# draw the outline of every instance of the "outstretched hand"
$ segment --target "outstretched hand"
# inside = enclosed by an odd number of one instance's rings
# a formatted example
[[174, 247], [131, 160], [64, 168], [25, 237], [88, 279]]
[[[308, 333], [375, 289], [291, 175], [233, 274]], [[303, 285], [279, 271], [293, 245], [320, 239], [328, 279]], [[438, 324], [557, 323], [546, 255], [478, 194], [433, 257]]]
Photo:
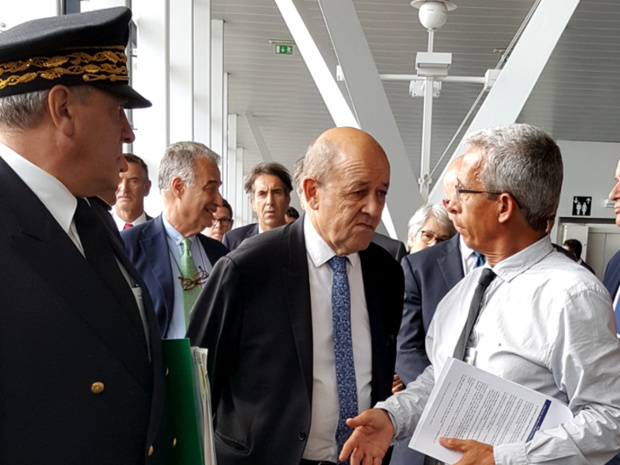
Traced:
[[390, 418], [387, 412], [381, 409], [374, 408], [365, 411], [356, 417], [347, 420], [347, 425], [355, 430], [344, 445], [339, 458], [340, 461], [344, 461], [351, 455], [350, 465], [380, 465], [383, 458], [391, 443], [394, 433], [394, 429]]
[[440, 438], [439, 440], [440, 444], [448, 449], [463, 452], [463, 456], [461, 458], [455, 465], [495, 465], [493, 450], [492, 446], [472, 440], [463, 440], [451, 438]]

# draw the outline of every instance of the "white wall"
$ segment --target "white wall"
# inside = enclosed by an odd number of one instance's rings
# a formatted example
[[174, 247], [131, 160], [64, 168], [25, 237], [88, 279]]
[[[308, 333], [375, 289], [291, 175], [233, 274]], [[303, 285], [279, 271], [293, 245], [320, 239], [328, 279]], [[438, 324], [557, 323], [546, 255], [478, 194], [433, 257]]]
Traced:
[[[615, 219], [613, 208], [605, 208], [604, 203], [615, 183], [614, 179], [616, 167], [620, 158], [620, 144], [615, 143], [591, 142], [557, 141], [562, 153], [564, 165], [564, 179], [557, 217], [572, 217], [573, 196], [592, 196], [592, 202], [590, 219], [600, 218]], [[584, 218], [575, 216], [574, 218]]]

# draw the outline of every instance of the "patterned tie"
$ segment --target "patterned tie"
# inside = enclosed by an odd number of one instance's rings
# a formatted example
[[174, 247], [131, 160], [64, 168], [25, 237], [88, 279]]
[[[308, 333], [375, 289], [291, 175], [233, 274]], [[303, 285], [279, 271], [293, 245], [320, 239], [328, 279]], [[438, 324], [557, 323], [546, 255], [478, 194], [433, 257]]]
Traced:
[[123, 229], [126, 230], [134, 226], [132, 223], [126, 223]]
[[483, 296], [488, 286], [497, 275], [489, 268], [482, 269], [482, 271], [471, 303], [467, 320], [455, 348], [453, 358], [460, 360], [464, 360], [466, 350], [471, 334], [479, 313], [483, 297]]
[[617, 331], [619, 335], [620, 333], [620, 298], [619, 298], [617, 303], [616, 304], [614, 311], [617, 323]]
[[474, 265], [474, 269], [484, 265], [486, 261], [485, 256], [482, 254], [476, 251], [473, 251], [473, 255], [476, 257], [476, 261]]
[[328, 261], [333, 271], [332, 294], [332, 317], [335, 361], [339, 406], [339, 417], [336, 435], [339, 453], [352, 431], [346, 424], [346, 419], [354, 417], [358, 414], [358, 404], [351, 331], [350, 292], [346, 268], [347, 258], [335, 256]]
[[[181, 241], [182, 251], [179, 266], [182, 278], [190, 280], [195, 280], [198, 273], [191, 251], [191, 242], [190, 238], [185, 238]], [[201, 285], [195, 285], [188, 289], [183, 288], [183, 301], [185, 321], [186, 330], [189, 323], [190, 312], [201, 291]]]

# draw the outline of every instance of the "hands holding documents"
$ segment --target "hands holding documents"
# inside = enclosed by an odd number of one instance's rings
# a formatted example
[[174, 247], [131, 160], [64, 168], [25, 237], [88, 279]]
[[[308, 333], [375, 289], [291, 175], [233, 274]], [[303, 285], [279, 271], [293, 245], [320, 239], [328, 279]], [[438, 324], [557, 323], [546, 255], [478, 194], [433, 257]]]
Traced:
[[387, 412], [381, 409], [374, 408], [365, 411], [356, 417], [347, 420], [347, 425], [355, 429], [351, 436], [345, 444], [339, 457], [339, 461], [344, 461], [351, 455], [350, 465], [381, 465], [381, 461], [390, 445], [394, 434], [394, 429], [390, 418]]
[[495, 465], [493, 450], [492, 446], [472, 440], [463, 440], [451, 438], [440, 438], [439, 440], [440, 444], [448, 449], [464, 453], [462, 457], [455, 465]]

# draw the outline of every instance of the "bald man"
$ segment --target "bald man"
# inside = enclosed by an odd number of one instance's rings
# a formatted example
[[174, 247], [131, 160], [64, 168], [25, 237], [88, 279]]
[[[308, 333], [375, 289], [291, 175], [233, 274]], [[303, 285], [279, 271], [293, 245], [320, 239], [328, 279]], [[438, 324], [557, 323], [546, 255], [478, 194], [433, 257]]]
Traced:
[[[343, 421], [351, 414], [339, 409], [353, 404], [361, 410], [390, 395], [396, 350], [395, 344], [402, 311], [403, 279], [401, 267], [385, 250], [371, 242], [380, 219], [389, 185], [390, 167], [384, 151], [374, 139], [363, 131], [351, 128], [338, 128], [327, 131], [311, 145], [305, 158], [301, 179], [306, 214], [299, 220], [255, 237], [221, 259], [215, 267], [195, 307], [188, 331], [191, 344], [209, 348], [208, 370], [211, 383], [217, 460], [219, 465], [270, 464], [275, 463], [311, 465], [321, 462], [336, 462], [343, 441], [350, 433]], [[347, 294], [349, 315], [332, 326], [332, 315], [339, 315]], [[348, 344], [339, 339], [348, 323]], [[354, 371], [341, 376], [343, 365]], [[348, 293], [343, 290], [344, 282], [348, 284]]]

